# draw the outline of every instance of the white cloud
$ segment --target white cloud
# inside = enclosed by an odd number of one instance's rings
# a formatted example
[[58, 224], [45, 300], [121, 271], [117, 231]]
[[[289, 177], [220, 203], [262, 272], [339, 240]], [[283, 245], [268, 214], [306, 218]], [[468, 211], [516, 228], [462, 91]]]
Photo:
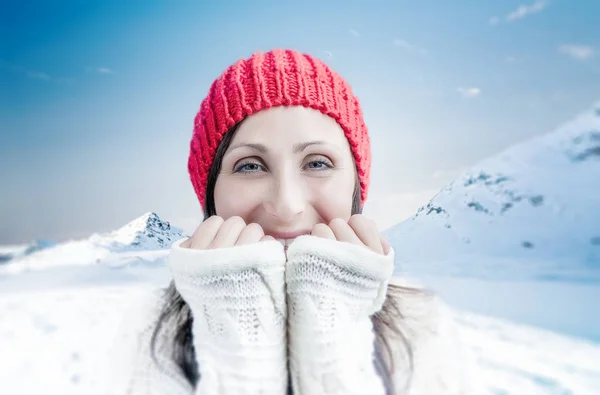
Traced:
[[512, 22], [516, 20], [524, 18], [529, 15], [533, 14], [538, 13], [545, 9], [547, 5], [547, 0], [536, 0], [535, 2], [529, 5], [519, 5], [517, 9], [509, 13], [506, 18], [507, 22]]
[[102, 66], [100, 67], [88, 67], [87, 66], [86, 71], [91, 73], [106, 74], [114, 74], [114, 71], [111, 69], [107, 67]]
[[393, 45], [397, 47], [405, 49], [410, 51], [411, 50], [413, 49], [413, 46], [407, 42], [401, 39], [394, 39], [393, 41]]
[[476, 87], [472, 87], [466, 88], [460, 87], [456, 90], [465, 98], [473, 98], [480, 95], [482, 93], [481, 92], [480, 88]]
[[46, 81], [48, 81], [51, 79], [49, 75], [45, 73], [41, 72], [29, 71], [25, 74], [27, 74], [27, 77], [34, 79], [38, 79]]
[[428, 53], [426, 49], [415, 46], [402, 39], [394, 39], [392, 43], [394, 47], [400, 48], [409, 52], [416, 52], [422, 55], [424, 55]]
[[349, 32], [351, 34], [355, 36], [355, 37], [359, 37], [361, 36], [359, 32], [353, 29], [350, 29]]
[[[548, 0], [537, 0], [531, 4], [523, 4], [519, 5], [516, 9], [507, 14], [503, 19], [507, 22], [513, 22], [517, 20], [522, 19], [530, 15], [538, 13], [542, 11], [546, 8], [548, 4]], [[501, 18], [497, 16], [492, 16], [489, 20], [489, 24], [493, 26], [497, 25], [501, 22]]]
[[45, 72], [36, 71], [27, 69], [21, 66], [8, 62], [4, 60], [0, 60], [0, 68], [5, 69], [9, 71], [26, 77], [32, 79], [54, 83], [69, 83], [73, 82], [73, 79], [62, 77], [56, 77], [52, 76]]
[[591, 46], [582, 45], [566, 44], [567, 45], [562, 45], [557, 48], [559, 52], [570, 56], [578, 60], [585, 60], [593, 56], [595, 51]]

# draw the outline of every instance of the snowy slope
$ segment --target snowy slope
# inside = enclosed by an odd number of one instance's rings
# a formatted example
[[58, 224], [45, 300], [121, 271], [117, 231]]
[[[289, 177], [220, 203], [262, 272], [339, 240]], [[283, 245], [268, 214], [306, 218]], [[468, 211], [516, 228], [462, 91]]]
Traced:
[[147, 213], [112, 232], [104, 234], [95, 234], [87, 239], [65, 242], [23, 257], [11, 260], [10, 264], [0, 267], [0, 275], [17, 272], [43, 270], [48, 268], [69, 265], [86, 265], [103, 264], [111, 266], [138, 261], [154, 261], [157, 257], [164, 256], [169, 246], [175, 241], [183, 237], [183, 231], [162, 220], [154, 213]]
[[[108, 362], [105, 358], [120, 324], [120, 317], [130, 310], [132, 302], [151, 290], [151, 283], [134, 281], [126, 284], [106, 286], [73, 287], [44, 291], [0, 293], [0, 393], [14, 395], [29, 394], [62, 395], [81, 394], [90, 395], [101, 394], [103, 377]], [[481, 380], [486, 384], [488, 394], [523, 395], [554, 394], [597, 395], [600, 391], [600, 345], [594, 344], [557, 335], [542, 330], [495, 319], [457, 311], [456, 318], [470, 347], [477, 357], [482, 368]]]
[[396, 248], [397, 268], [417, 275], [430, 274], [513, 280], [535, 279], [600, 283], [600, 101], [588, 111], [553, 132], [513, 147], [477, 165], [442, 190], [411, 218], [384, 232]]

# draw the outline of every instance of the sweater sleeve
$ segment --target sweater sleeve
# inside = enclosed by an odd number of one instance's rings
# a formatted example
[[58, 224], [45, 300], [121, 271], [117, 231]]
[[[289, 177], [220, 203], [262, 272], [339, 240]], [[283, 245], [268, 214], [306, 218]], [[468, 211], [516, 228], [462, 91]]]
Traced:
[[284, 275], [285, 255], [280, 243], [272, 241], [212, 250], [198, 250], [179, 247], [184, 240], [180, 240], [173, 245], [168, 258], [168, 263], [176, 288], [190, 309], [193, 320], [192, 327], [192, 340], [199, 369], [200, 380], [195, 388], [186, 381], [181, 371], [172, 361], [171, 355], [174, 326], [168, 326], [157, 340], [157, 362], [152, 360], [149, 346], [157, 315], [156, 310], [129, 341], [135, 342], [136, 351], [126, 381], [115, 394], [175, 394], [179, 395], [284, 394], [288, 383], [286, 356], [286, 312]]
[[288, 248], [288, 265], [286, 271], [288, 298], [288, 311], [290, 372], [294, 394], [385, 394], [385, 386], [374, 365], [375, 341], [371, 316], [380, 309], [385, 298], [387, 283], [393, 269], [393, 250], [386, 256], [374, 252], [363, 246], [310, 236], [301, 236]]
[[200, 379], [195, 394], [209, 395], [250, 394], [284, 394], [288, 384], [286, 357], [286, 304], [284, 275], [285, 265], [285, 254], [282, 245], [275, 240], [233, 247], [209, 250], [198, 250], [180, 247], [180, 242], [175, 244], [169, 258], [169, 264], [177, 289], [191, 309], [193, 318], [192, 331], [193, 343], [199, 368]]

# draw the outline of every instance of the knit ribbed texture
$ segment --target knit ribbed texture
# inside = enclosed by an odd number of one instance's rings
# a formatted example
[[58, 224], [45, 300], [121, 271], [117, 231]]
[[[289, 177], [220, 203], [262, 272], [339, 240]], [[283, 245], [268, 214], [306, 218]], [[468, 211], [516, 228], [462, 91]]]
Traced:
[[188, 167], [191, 180], [200, 202], [204, 207], [208, 175], [217, 149], [225, 133], [246, 117], [262, 110], [279, 106], [302, 106], [315, 109], [335, 119], [342, 128], [348, 140], [355, 159], [361, 190], [361, 206], [365, 202], [368, 192], [371, 161], [370, 140], [358, 99], [353, 94], [347, 82], [321, 61], [311, 56], [290, 50], [277, 49], [266, 53], [257, 53], [230, 66], [219, 78], [214, 81], [195, 118]]
[[285, 393], [288, 384], [286, 362], [287, 345], [286, 334], [286, 302], [284, 278], [285, 256], [282, 245], [275, 241], [271, 241], [223, 249], [201, 250], [182, 248], [176, 243], [169, 257], [169, 264], [177, 289], [193, 312], [193, 342], [201, 378], [196, 389], [197, 394], [246, 394], [279, 395]]
[[288, 250], [288, 263], [286, 269], [286, 279], [288, 298], [288, 317], [290, 373], [295, 395], [324, 394], [365, 394], [386, 395], [386, 388], [374, 365], [375, 337], [370, 316], [381, 309], [393, 267], [393, 250], [386, 256], [374, 253], [365, 247], [309, 236], [304, 236], [297, 239]]

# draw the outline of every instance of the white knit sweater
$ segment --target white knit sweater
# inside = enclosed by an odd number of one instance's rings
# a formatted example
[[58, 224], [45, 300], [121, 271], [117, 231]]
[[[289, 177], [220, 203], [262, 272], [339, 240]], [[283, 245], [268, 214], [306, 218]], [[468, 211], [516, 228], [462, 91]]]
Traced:
[[[290, 380], [294, 394], [386, 394], [386, 389], [374, 363], [375, 339], [371, 316], [381, 310], [386, 299], [398, 307], [399, 314], [388, 314], [402, 333], [386, 330], [383, 334], [391, 349], [394, 368], [392, 378], [395, 393], [399, 395], [480, 394], [469, 356], [462, 344], [449, 310], [438, 298], [422, 290], [410, 292], [387, 286], [399, 280], [390, 278], [393, 268], [394, 250], [385, 257], [361, 246], [309, 236], [297, 238], [285, 254], [282, 245], [275, 241], [211, 250], [196, 250], [179, 247], [183, 239], [173, 245], [168, 262], [177, 289], [190, 308], [193, 316], [192, 335], [201, 379], [194, 389], [169, 357], [174, 325], [169, 326], [157, 340], [157, 363], [151, 359], [149, 344], [163, 300], [158, 292], [146, 299], [126, 321], [114, 347], [117, 356], [112, 359], [107, 394], [156, 394], [191, 395], [270, 394], [285, 395]], [[411, 345], [413, 367], [411, 371], [409, 354], [404, 346], [403, 338]]]

